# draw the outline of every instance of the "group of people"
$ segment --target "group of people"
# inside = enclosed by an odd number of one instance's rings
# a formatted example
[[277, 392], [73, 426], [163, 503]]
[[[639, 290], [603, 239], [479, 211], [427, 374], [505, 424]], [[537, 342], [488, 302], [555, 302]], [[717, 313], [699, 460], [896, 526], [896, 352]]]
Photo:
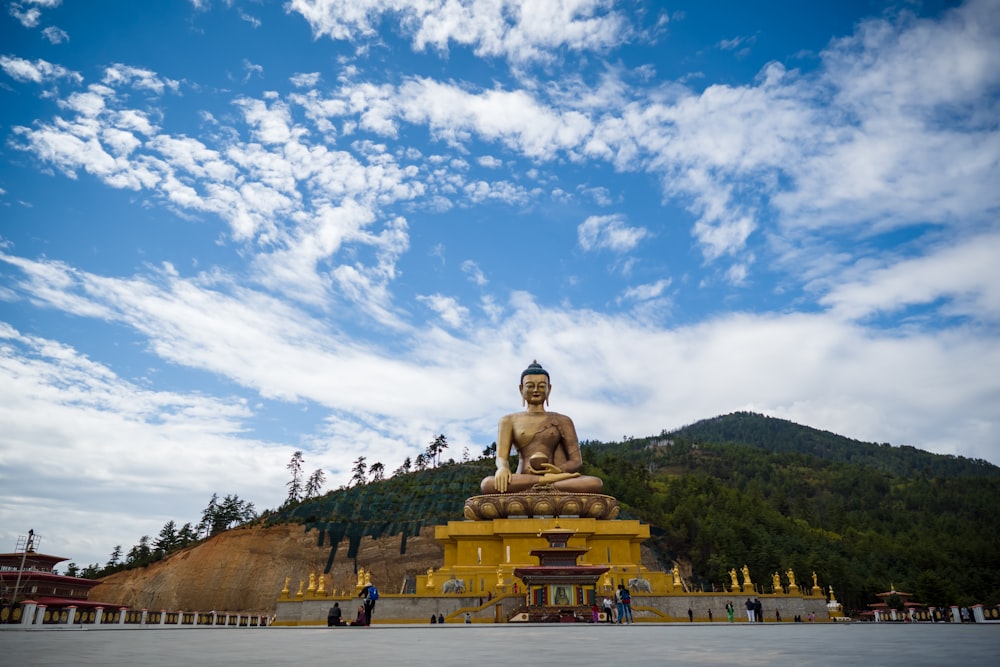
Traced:
[[745, 605], [748, 621], [752, 623], [757, 622], [763, 622], [763, 615], [762, 604], [758, 598], [752, 599], [747, 598]]
[[373, 585], [369, 585], [362, 588], [357, 597], [363, 598], [362, 604], [358, 608], [356, 618], [352, 621], [348, 622], [343, 619], [343, 613], [338, 602], [335, 602], [333, 607], [328, 611], [327, 623], [329, 627], [345, 626], [356, 627], [366, 627], [371, 625], [371, 621], [379, 594], [377, 588]]
[[[631, 605], [631, 598], [629, 589], [620, 583], [614, 594], [614, 599], [606, 596], [603, 600], [602, 604], [605, 614], [606, 623], [629, 624], [633, 623], [633, 615]], [[597, 621], [596, 612], [595, 610], [595, 622]]]

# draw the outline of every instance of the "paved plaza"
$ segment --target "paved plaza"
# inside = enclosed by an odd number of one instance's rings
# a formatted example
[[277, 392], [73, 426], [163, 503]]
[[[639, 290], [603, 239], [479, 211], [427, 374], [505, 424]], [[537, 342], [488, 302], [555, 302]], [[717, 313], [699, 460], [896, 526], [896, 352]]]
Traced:
[[722, 665], [733, 666], [888, 665], [892, 664], [945, 666], [995, 664], [1000, 651], [1000, 625], [902, 624], [700, 624], [696, 623], [619, 626], [565, 625], [500, 625], [374, 626], [370, 628], [347, 628], [169, 629], [57, 629], [0, 631], [0, 654], [4, 665], [46, 666], [59, 665], [330, 665], [433, 665], [437, 667], [508, 665], [515, 667], [542, 665]]

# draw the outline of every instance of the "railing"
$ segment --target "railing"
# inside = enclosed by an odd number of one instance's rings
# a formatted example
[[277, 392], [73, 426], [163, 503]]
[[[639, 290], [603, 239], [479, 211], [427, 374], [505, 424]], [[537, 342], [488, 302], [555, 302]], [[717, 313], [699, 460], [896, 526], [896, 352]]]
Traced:
[[63, 606], [50, 609], [45, 605], [30, 601], [26, 601], [14, 607], [4, 606], [0, 612], [0, 623], [15, 625], [24, 628], [60, 625], [98, 627], [135, 628], [178, 627], [199, 628], [222, 627], [244, 628], [267, 627], [271, 622], [271, 617], [259, 612], [177, 611], [118, 608]]

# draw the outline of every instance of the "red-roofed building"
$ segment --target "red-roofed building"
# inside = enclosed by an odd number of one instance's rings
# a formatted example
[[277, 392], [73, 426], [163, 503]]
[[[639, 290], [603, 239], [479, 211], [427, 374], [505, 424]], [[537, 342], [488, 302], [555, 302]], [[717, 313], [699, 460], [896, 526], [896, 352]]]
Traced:
[[117, 609], [120, 605], [88, 600], [90, 590], [100, 582], [96, 580], [58, 574], [55, 570], [56, 565], [70, 559], [54, 555], [38, 553], [36, 549], [38, 541], [32, 530], [28, 536], [19, 540], [17, 552], [0, 554], [0, 622], [18, 622], [20, 617], [18, 610], [22, 603], [29, 601], [53, 611], [75, 606], [80, 609], [101, 607]]

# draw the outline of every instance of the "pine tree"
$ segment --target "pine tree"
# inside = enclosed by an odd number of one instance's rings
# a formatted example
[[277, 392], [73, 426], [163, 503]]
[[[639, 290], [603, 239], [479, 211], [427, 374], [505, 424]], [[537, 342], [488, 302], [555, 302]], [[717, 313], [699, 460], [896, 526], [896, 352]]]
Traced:
[[353, 485], [358, 486], [364, 485], [366, 482], [366, 476], [367, 470], [366, 457], [360, 456], [354, 462], [352, 470], [352, 480]]
[[325, 474], [322, 469], [316, 469], [307, 480], [304, 491], [304, 497], [307, 499], [318, 497], [326, 480]]
[[296, 450], [293, 454], [289, 462], [285, 468], [292, 473], [292, 478], [286, 485], [289, 490], [286, 500], [286, 504], [294, 503], [301, 500], [303, 493], [302, 480], [303, 454], [301, 450]]

